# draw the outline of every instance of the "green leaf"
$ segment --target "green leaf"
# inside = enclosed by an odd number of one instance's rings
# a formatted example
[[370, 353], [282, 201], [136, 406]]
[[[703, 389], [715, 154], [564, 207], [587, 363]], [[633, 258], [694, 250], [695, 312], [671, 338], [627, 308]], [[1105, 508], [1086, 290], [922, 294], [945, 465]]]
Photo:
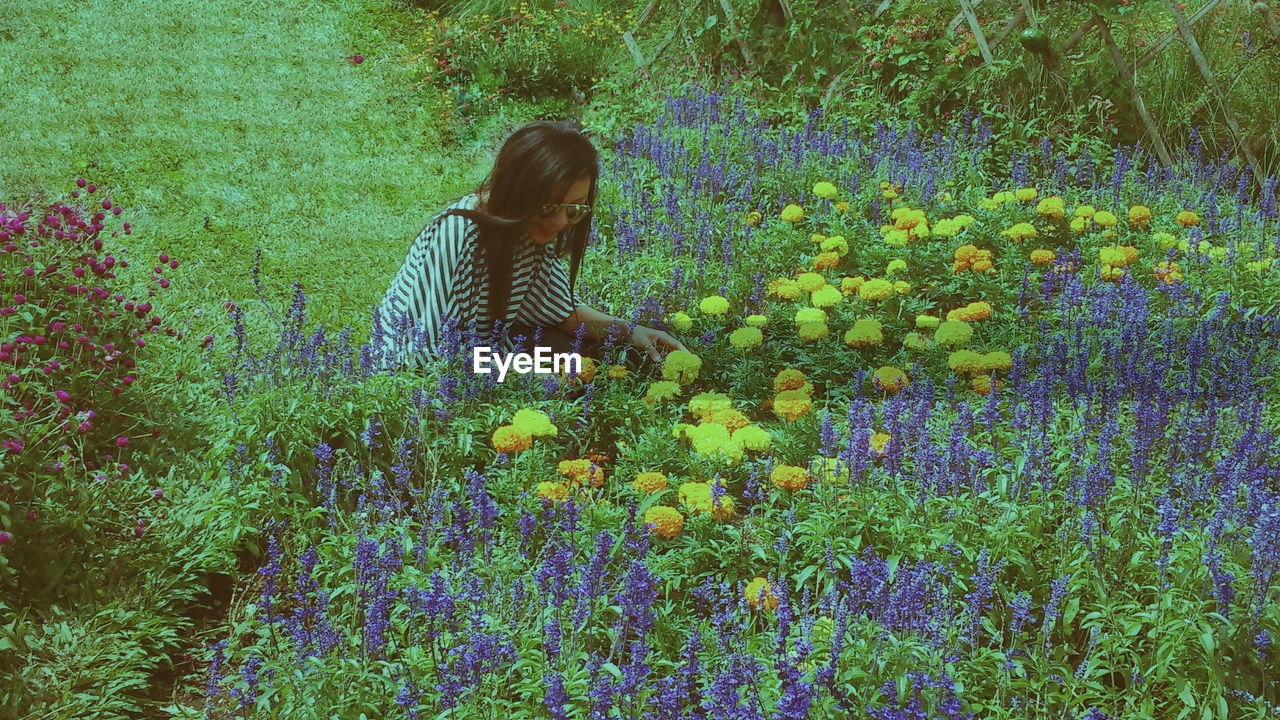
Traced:
[[1177, 696], [1183, 701], [1186, 706], [1193, 707], [1196, 705], [1195, 696], [1192, 690], [1190, 682], [1184, 680], [1181, 688]]

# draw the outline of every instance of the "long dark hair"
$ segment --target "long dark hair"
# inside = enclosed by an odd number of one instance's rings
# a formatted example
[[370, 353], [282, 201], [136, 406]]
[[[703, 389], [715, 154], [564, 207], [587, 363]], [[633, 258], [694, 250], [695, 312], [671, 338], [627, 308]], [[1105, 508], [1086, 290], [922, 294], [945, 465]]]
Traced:
[[[514, 131], [502, 145], [489, 175], [475, 192], [489, 192], [484, 210], [453, 209], [446, 214], [458, 214], [473, 220], [479, 228], [475, 263], [478, 268], [483, 261], [488, 270], [490, 318], [492, 322], [505, 318], [512, 280], [514, 246], [523, 233], [523, 226], [544, 204], [561, 198], [550, 196], [553, 191], [563, 192], [578, 179], [590, 176], [589, 204], [595, 204], [599, 171], [598, 151], [576, 123], [541, 120], [529, 123]], [[556, 254], [569, 250], [570, 289], [575, 285], [591, 226], [592, 214], [568, 227], [557, 241]]]

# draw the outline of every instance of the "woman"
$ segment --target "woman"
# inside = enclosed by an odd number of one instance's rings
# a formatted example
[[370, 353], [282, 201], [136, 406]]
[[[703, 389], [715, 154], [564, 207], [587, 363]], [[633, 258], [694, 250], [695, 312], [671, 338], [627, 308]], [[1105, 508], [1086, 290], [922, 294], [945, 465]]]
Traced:
[[[518, 129], [504, 142], [488, 178], [477, 191], [456, 201], [434, 217], [419, 234], [374, 316], [372, 345], [382, 350], [381, 367], [421, 367], [437, 356], [447, 323], [466, 333], [474, 327], [473, 343], [509, 351], [541, 346], [568, 353], [581, 332], [587, 342], [577, 351], [587, 356], [598, 343], [620, 337], [652, 359], [661, 360], [661, 349], [686, 349], [680, 342], [662, 330], [635, 325], [580, 303], [574, 289], [590, 229], [592, 209], [597, 196], [598, 154], [591, 142], [568, 123], [536, 121]], [[570, 257], [568, 273], [559, 255], [567, 248]], [[518, 346], [515, 341], [520, 335], [526, 340]]]

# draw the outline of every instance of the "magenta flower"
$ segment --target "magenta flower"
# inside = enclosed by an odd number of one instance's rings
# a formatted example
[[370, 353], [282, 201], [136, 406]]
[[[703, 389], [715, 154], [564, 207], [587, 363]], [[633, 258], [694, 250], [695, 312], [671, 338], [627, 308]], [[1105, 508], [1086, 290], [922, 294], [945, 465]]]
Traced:
[[122, 436], [115, 439], [115, 444], [120, 447], [123, 447], [129, 445], [129, 438]]
[[364, 61], [364, 57], [361, 55], [348, 56], [347, 60], [354, 65], [359, 65]]
[[64, 404], [69, 404], [71, 399], [69, 393], [63, 390], [55, 390], [55, 395], [59, 401]]
[[10, 543], [12, 539], [12, 535], [7, 532], [0, 531], [0, 545], [4, 545]]

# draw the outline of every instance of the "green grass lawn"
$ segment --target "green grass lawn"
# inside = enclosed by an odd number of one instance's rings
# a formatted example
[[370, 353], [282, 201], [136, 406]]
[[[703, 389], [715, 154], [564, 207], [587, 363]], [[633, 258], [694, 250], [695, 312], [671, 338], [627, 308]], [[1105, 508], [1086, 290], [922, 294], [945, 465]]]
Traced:
[[[229, 298], [245, 306], [251, 326], [261, 319], [250, 276], [255, 247], [263, 247], [263, 280], [268, 296], [283, 310], [291, 297], [290, 282], [300, 280], [309, 297], [308, 317], [332, 329], [351, 324], [354, 338], [367, 338], [370, 308], [377, 303], [416, 233], [437, 208], [481, 179], [508, 126], [523, 122], [521, 106], [488, 109], [463, 138], [442, 127], [438, 89], [414, 90], [415, 15], [393, 0], [333, 2], [231, 2], [219, 0], [27, 0], [10, 4], [0, 20], [0, 58], [6, 79], [5, 132], [0, 137], [0, 199], [61, 195], [82, 174], [121, 205], [137, 228], [128, 241], [135, 255], [164, 250], [185, 263], [168, 298], [216, 309]], [[345, 59], [357, 53], [366, 59], [358, 66]]]

